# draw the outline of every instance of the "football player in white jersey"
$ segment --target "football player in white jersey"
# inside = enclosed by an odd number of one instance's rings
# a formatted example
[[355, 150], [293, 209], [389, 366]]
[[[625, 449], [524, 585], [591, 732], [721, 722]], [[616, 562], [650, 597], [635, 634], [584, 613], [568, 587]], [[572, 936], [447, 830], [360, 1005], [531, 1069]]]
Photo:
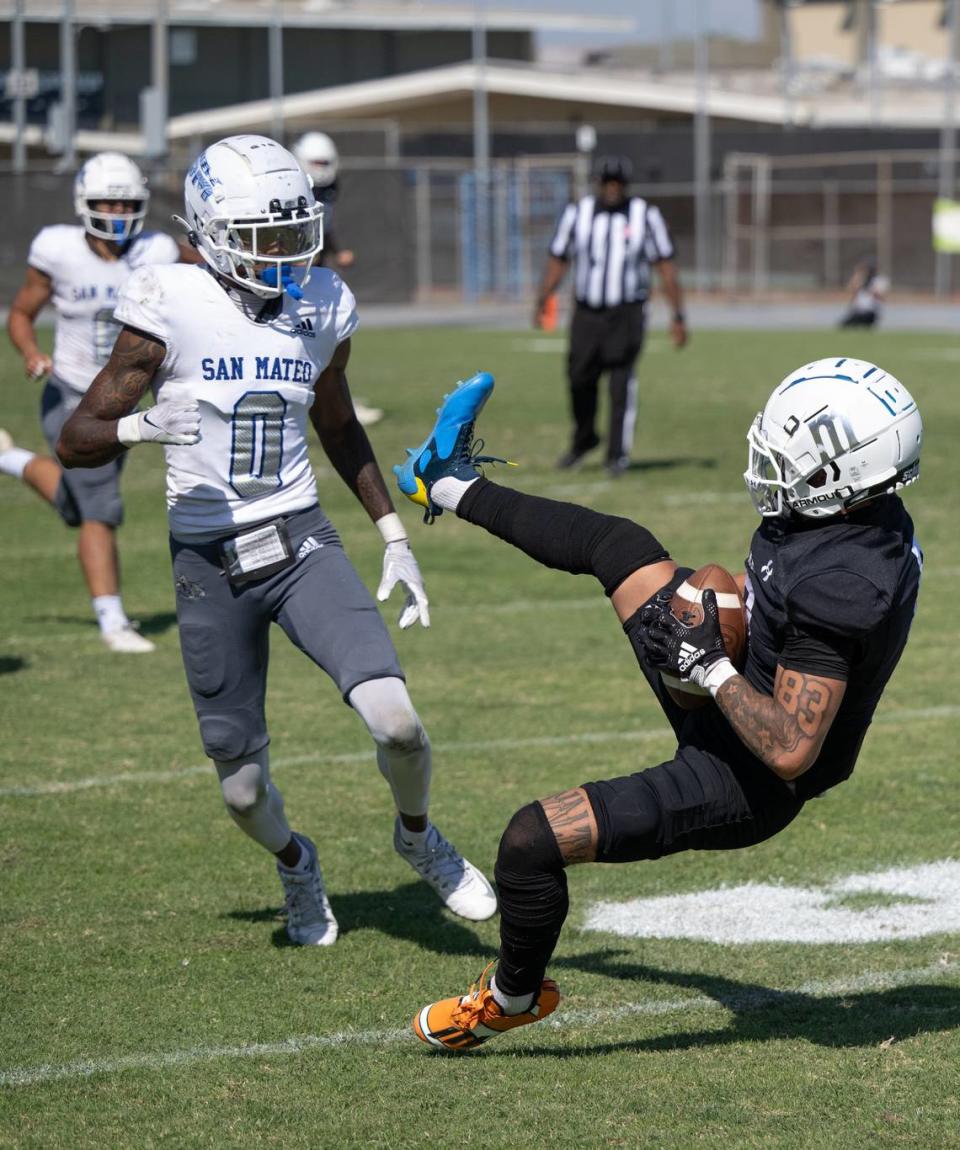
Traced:
[[[429, 741], [409, 698], [394, 648], [375, 604], [346, 557], [334, 527], [318, 506], [316, 480], [307, 456], [307, 423], [312, 422], [331, 463], [376, 524], [386, 548], [378, 599], [385, 599], [398, 582], [407, 590], [399, 626], [430, 623], [421, 576], [367, 437], [353, 409], [345, 372], [357, 319], [353, 294], [332, 270], [311, 266], [322, 245], [322, 207], [314, 198], [309, 179], [289, 152], [265, 136], [235, 136], [212, 145], [197, 158], [185, 181], [186, 227], [207, 267], [153, 266], [136, 271], [121, 292], [115, 317], [123, 325], [108, 362], [62, 431], [57, 452], [68, 467], [101, 467], [140, 442], [164, 443], [174, 579], [182, 654], [205, 750], [215, 763], [228, 812], [240, 828], [275, 856], [288, 907], [288, 935], [298, 945], [330, 945], [338, 935], [312, 841], [289, 828], [281, 796], [270, 779], [264, 704], [270, 623], [275, 621], [295, 644], [329, 675], [369, 729], [397, 808], [393, 845], [454, 912], [476, 921], [493, 915], [497, 902], [489, 883], [435, 828], [427, 816], [431, 762]], [[134, 410], [148, 389], [155, 406]]]
[[[109, 356], [118, 328], [112, 314], [121, 288], [135, 267], [195, 259], [194, 254], [167, 235], [142, 231], [149, 195], [146, 180], [135, 163], [120, 153], [104, 152], [90, 158], [79, 171], [74, 184], [75, 209], [83, 224], [45, 226], [33, 240], [29, 252], [25, 279], [10, 308], [8, 323], [10, 339], [22, 356], [28, 379], [47, 379], [40, 403], [43, 429], [52, 451], [61, 428]], [[8, 432], [0, 430], [0, 471], [21, 479], [57, 510], [68, 525], [78, 527], [78, 556], [104, 642], [113, 651], [135, 653], [153, 651], [153, 644], [137, 632], [128, 621], [120, 595], [116, 531], [124, 516], [119, 490], [120, 458], [93, 471], [65, 473], [55, 458], [15, 447]], [[57, 313], [52, 359], [39, 350], [34, 326], [38, 314], [52, 301]]]

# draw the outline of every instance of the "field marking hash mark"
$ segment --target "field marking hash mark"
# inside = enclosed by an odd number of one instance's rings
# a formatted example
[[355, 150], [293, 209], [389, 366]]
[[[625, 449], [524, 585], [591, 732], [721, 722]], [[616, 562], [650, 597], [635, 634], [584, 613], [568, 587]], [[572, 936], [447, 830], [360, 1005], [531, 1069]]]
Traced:
[[[612, 743], [671, 741], [674, 737], [668, 728], [652, 730], [640, 730], [585, 732], [559, 736], [534, 736], [525, 738], [482, 740], [442, 743], [434, 745], [434, 753], [451, 755], [466, 753], [531, 749]], [[211, 773], [212, 767], [208, 764], [177, 769], [128, 772], [70, 780], [44, 781], [0, 788], [0, 798], [25, 798], [78, 793], [94, 788], [123, 785], [129, 783], [164, 782]], [[897, 726], [940, 719], [951, 719], [960, 715], [960, 704], [885, 712], [875, 717], [874, 724]], [[373, 761], [375, 753], [371, 750], [325, 755], [314, 753], [278, 758], [272, 765], [274, 769], [329, 763], [343, 764]]]
[[[138, 1069], [154, 1071], [226, 1058], [244, 1058], [295, 1055], [314, 1049], [329, 1049], [346, 1046], [374, 1046], [417, 1041], [410, 1030], [393, 1028], [386, 1030], [344, 1031], [328, 1035], [306, 1035], [273, 1042], [224, 1046], [194, 1046], [163, 1052], [145, 1052], [112, 1058], [88, 1058], [60, 1064], [50, 1063], [0, 1070], [0, 1087], [18, 1088]], [[633, 1002], [614, 1007], [569, 1011], [544, 1023], [554, 1031], [569, 1027], [614, 1022], [634, 1016], [660, 1016], [682, 1012], [732, 1010], [738, 1013], [767, 1008], [792, 997], [826, 998], [937, 981], [960, 973], [960, 962], [938, 962], [921, 968], [868, 972], [850, 979], [814, 980], [794, 988], [761, 990], [719, 1000], [701, 995], [681, 998]]]

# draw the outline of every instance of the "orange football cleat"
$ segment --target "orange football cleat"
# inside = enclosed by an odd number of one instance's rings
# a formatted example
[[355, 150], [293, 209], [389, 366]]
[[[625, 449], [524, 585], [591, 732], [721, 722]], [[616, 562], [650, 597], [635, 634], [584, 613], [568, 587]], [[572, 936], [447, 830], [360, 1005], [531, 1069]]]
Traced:
[[490, 963], [466, 996], [448, 998], [425, 1006], [414, 1018], [412, 1023], [414, 1031], [421, 1040], [436, 1048], [459, 1052], [473, 1049], [495, 1036], [515, 1028], [539, 1021], [553, 1012], [561, 999], [557, 985], [552, 979], [545, 979], [529, 1010], [516, 1015], [506, 1015], [494, 998], [488, 984], [488, 975], [495, 963]]

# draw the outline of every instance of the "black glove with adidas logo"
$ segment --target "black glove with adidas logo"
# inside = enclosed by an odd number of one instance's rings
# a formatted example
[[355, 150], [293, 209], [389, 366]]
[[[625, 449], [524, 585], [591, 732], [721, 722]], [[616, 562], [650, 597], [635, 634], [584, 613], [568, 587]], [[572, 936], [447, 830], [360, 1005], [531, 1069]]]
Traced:
[[641, 611], [641, 637], [648, 665], [706, 688], [709, 670], [722, 660], [728, 660], [719, 623], [719, 612], [715, 591], [706, 588], [702, 594], [703, 621], [696, 625], [689, 626], [677, 619], [670, 610], [671, 591], [665, 590]]

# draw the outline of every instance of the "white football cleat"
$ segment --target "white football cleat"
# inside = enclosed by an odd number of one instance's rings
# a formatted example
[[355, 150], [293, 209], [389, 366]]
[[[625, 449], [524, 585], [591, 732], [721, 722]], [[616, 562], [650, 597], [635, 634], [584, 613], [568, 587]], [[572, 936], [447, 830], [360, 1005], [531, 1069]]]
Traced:
[[398, 854], [407, 861], [420, 877], [434, 889], [448, 908], [459, 916], [474, 921], [483, 921], [493, 916], [497, 909], [497, 897], [483, 873], [462, 857], [456, 849], [431, 822], [425, 847], [421, 850], [403, 840], [403, 826], [397, 817], [394, 834], [394, 846]]
[[132, 624], [128, 623], [122, 627], [103, 632], [101, 632], [101, 638], [109, 650], [118, 653], [149, 653], [155, 651], [155, 645], [149, 640], [142, 636]]
[[15, 446], [13, 438], [7, 430], [3, 428], [0, 428], [0, 454], [11, 449]]
[[365, 427], [374, 425], [382, 419], [384, 414], [383, 410], [381, 409], [368, 406], [358, 400], [354, 400], [354, 408], [357, 418], [361, 425]]
[[297, 840], [310, 857], [310, 866], [304, 873], [296, 873], [277, 864], [277, 871], [284, 889], [288, 919], [286, 929], [288, 937], [295, 945], [312, 946], [330, 946], [337, 940], [339, 928], [326, 894], [315, 845], [304, 835], [296, 834]]

